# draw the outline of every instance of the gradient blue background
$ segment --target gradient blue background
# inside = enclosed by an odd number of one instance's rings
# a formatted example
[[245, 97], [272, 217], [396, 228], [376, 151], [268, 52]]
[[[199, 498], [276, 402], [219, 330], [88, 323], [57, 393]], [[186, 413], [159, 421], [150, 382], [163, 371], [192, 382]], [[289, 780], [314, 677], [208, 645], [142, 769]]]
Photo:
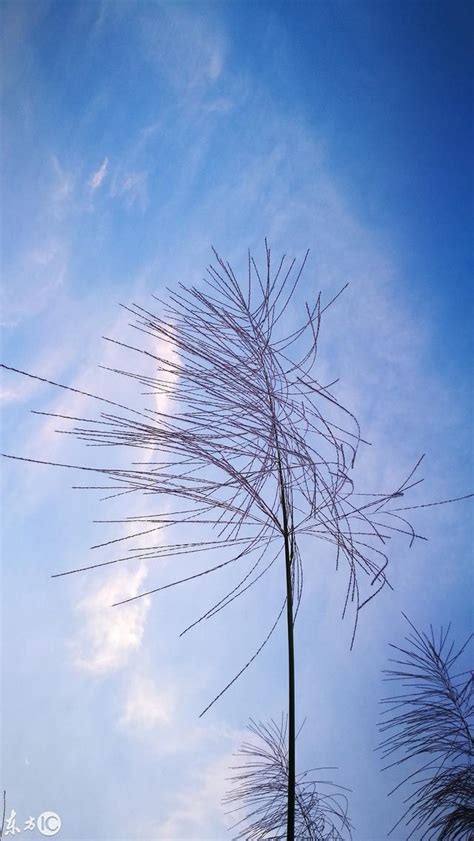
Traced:
[[[322, 291], [326, 301], [348, 281], [350, 285], [323, 325], [319, 363], [321, 379], [341, 377], [340, 398], [356, 412], [372, 447], [362, 454], [357, 477], [367, 490], [392, 489], [425, 451], [424, 482], [412, 497], [415, 504], [467, 493], [474, 487], [472, 433], [473, 290], [472, 285], [472, 4], [459, 2], [273, 2], [2, 2], [2, 355], [4, 363], [118, 399], [145, 400], [96, 367], [124, 361], [100, 336], [131, 337], [117, 302], [150, 305], [150, 296], [180, 282], [200, 284], [214, 245], [244, 277], [247, 247], [262, 261], [265, 235], [274, 252], [300, 256], [312, 248], [299, 303]], [[87, 841], [224, 839], [229, 824], [220, 804], [231, 759], [249, 717], [279, 717], [286, 698], [285, 643], [281, 628], [258, 662], [202, 721], [197, 714], [254, 650], [270, 626], [281, 592], [276, 578], [188, 639], [177, 634], [226, 584], [207, 581], [124, 608], [119, 621], [111, 602], [164, 582], [176, 573], [171, 564], [146, 569], [138, 566], [51, 581], [50, 574], [94, 561], [87, 549], [114, 531], [90, 522], [119, 510], [91, 494], [70, 490], [78, 476], [6, 461], [2, 466], [3, 658], [3, 784], [20, 823], [50, 808], [62, 816], [61, 838]], [[376, 726], [389, 643], [403, 639], [403, 609], [422, 627], [451, 621], [460, 641], [472, 628], [472, 505], [464, 503], [417, 512], [416, 527], [430, 539], [410, 549], [401, 539], [391, 545], [391, 592], [387, 590], [362, 613], [355, 649], [350, 653], [351, 620], [339, 621], [345, 593], [345, 574], [334, 575], [332, 555], [321, 547], [304, 547], [306, 586], [297, 632], [299, 717], [307, 717], [300, 748], [301, 767], [336, 765], [332, 778], [352, 789], [349, 803], [356, 841], [382, 841], [400, 813], [401, 795], [386, 796], [400, 776], [380, 772]], [[86, 452], [29, 409], [91, 414], [93, 405], [6, 372], [2, 384], [4, 452], [61, 461], [104, 463], [108, 455]], [[403, 827], [390, 837], [405, 841]]]

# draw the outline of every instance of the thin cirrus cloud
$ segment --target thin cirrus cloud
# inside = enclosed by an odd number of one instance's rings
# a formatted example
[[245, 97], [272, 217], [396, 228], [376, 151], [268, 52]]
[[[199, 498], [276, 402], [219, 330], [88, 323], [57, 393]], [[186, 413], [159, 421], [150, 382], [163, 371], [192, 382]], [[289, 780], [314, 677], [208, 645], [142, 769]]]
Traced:
[[51, 160], [54, 176], [54, 183], [51, 192], [51, 197], [53, 208], [57, 215], [73, 194], [75, 181], [73, 173], [67, 170], [61, 163], [57, 156], [53, 154]]
[[162, 726], [169, 726], [174, 718], [174, 695], [169, 687], [163, 689], [150, 675], [143, 674], [139, 675], [131, 675], [128, 683], [124, 705], [123, 713], [120, 719], [120, 725], [135, 730], [136, 727], [141, 732], [148, 732], [157, 728], [161, 730]]
[[58, 293], [61, 287], [65, 285], [68, 275], [70, 254], [67, 241], [59, 237], [50, 237], [27, 250], [21, 255], [12, 267], [3, 285], [1, 327], [15, 327], [25, 320], [39, 313]]
[[[208, 764], [197, 768], [189, 780], [185, 789], [175, 795], [166, 819], [160, 823], [149, 826], [147, 834], [143, 836], [148, 838], [167, 839], [167, 841], [182, 841], [188, 838], [222, 838], [224, 820], [228, 827], [233, 823], [232, 816], [225, 819], [223, 807], [215, 808], [221, 802], [228, 789], [229, 768], [235, 763], [235, 753], [230, 749], [212, 759]], [[237, 730], [233, 735], [232, 743], [237, 746]]]
[[142, 18], [139, 35], [145, 54], [152, 68], [163, 74], [174, 88], [182, 96], [195, 95], [218, 82], [223, 73], [225, 65], [226, 43], [220, 28], [189, 7], [185, 10], [175, 5], [162, 8], [160, 16], [146, 15]]
[[130, 172], [117, 176], [114, 180], [111, 189], [111, 196], [115, 198], [121, 198], [127, 209], [137, 208], [143, 212], [145, 211], [149, 203], [148, 188], [148, 173], [144, 171]]
[[104, 181], [107, 175], [109, 167], [109, 162], [107, 156], [101, 165], [91, 176], [88, 182], [89, 190], [93, 193], [100, 188]]

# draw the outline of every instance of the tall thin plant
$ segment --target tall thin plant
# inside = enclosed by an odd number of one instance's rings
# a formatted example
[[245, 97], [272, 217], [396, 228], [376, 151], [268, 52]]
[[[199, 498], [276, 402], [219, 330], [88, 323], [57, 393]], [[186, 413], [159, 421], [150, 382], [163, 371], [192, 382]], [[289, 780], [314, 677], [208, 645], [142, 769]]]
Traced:
[[[167, 301], [155, 297], [159, 314], [135, 304], [125, 308], [134, 319], [132, 327], [148, 340], [144, 347], [111, 337], [106, 340], [153, 364], [153, 373], [108, 368], [145, 388], [147, 395], [165, 397], [172, 403], [169, 411], [126, 405], [16, 369], [9, 369], [98, 401], [105, 408], [95, 420], [58, 415], [73, 424], [67, 431], [90, 445], [145, 453], [147, 459], [117, 468], [60, 464], [101, 476], [115, 494], [143, 494], [174, 501], [171, 511], [127, 517], [120, 521], [136, 527], [132, 534], [99, 545], [140, 539], [140, 545], [110, 561], [99, 562], [60, 575], [126, 562], [133, 558], [146, 560], [218, 552], [221, 559], [197, 572], [162, 583], [119, 604], [236, 566], [241, 571], [239, 582], [185, 628], [183, 634], [221, 611], [277, 566], [283, 580], [284, 598], [271, 626], [254, 653], [201, 712], [202, 716], [252, 663], [273, 634], [282, 616], [286, 616], [288, 684], [287, 840], [295, 839], [296, 765], [296, 709], [294, 625], [303, 592], [303, 566], [300, 551], [301, 539], [311, 538], [334, 546], [336, 569], [344, 562], [348, 574], [343, 616], [351, 605], [354, 609], [354, 635], [360, 610], [387, 584], [387, 542], [392, 534], [404, 534], [412, 545], [417, 536], [399, 499], [421, 480], [414, 477], [422, 459], [391, 493], [358, 494], [351, 475], [362, 439], [356, 417], [337, 400], [332, 384], [322, 383], [315, 369], [322, 316], [340, 295], [323, 304], [319, 295], [305, 307], [301, 325], [293, 327], [295, 295], [308, 255], [298, 264], [283, 257], [275, 263], [265, 242], [265, 265], [261, 271], [249, 253], [246, 280], [240, 284], [231, 266], [216, 253], [203, 285], [170, 290]], [[188, 528], [187, 542], [153, 542], [175, 526]]]

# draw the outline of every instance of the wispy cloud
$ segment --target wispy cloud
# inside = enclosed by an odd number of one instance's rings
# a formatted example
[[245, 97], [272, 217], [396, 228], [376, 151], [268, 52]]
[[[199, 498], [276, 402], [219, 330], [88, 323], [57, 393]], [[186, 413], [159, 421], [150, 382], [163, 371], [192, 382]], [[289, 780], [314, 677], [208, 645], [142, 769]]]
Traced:
[[138, 731], [147, 731], [170, 724], [173, 718], [174, 700], [173, 694], [169, 687], [165, 689], [159, 688], [156, 683], [150, 676], [142, 675], [132, 675], [128, 687], [125, 701], [123, 714], [120, 720], [121, 725]]
[[[175, 802], [166, 820], [149, 828], [150, 834], [143, 836], [167, 839], [167, 841], [182, 841], [186, 838], [222, 838], [225, 817], [223, 808], [219, 809], [219, 805], [227, 791], [228, 785], [229, 768], [232, 764], [234, 755], [231, 749], [212, 760], [207, 766], [198, 768], [190, 784], [176, 796]], [[153, 828], [153, 837], [151, 832]]]
[[175, 6], [160, 7], [160, 14], [144, 15], [142, 19], [142, 37], [147, 57], [155, 68], [161, 71], [181, 94], [202, 92], [218, 82], [224, 71], [226, 47], [225, 40], [219, 27], [212, 21], [190, 7], [185, 10]]
[[[88, 584], [88, 593], [80, 601], [77, 608], [80, 618], [79, 626], [74, 638], [69, 644], [75, 666], [81, 670], [97, 675], [113, 672], [127, 665], [131, 656], [137, 652], [143, 642], [147, 616], [150, 606], [150, 597], [143, 597], [129, 604], [112, 607], [114, 603], [136, 596], [142, 591], [147, 572], [147, 566], [142, 562], [134, 572], [116, 566], [106, 582]], [[126, 724], [134, 723], [143, 727], [153, 727], [159, 720], [166, 721], [171, 713], [170, 693], [160, 695], [150, 677], [142, 677], [132, 678], [121, 723]], [[57, 455], [64, 444], [60, 436], [55, 434], [56, 419], [50, 417], [42, 427], [43, 452], [48, 450], [51, 459], [51, 446]], [[121, 527], [115, 537], [124, 540], [123, 547], [132, 545], [125, 538], [132, 537], [134, 549], [149, 546], [149, 535], [137, 535], [137, 526], [133, 522]], [[64, 407], [64, 397], [60, 398], [62, 413], [71, 412], [77, 416], [83, 412], [88, 400], [84, 395], [75, 394], [72, 401], [67, 399], [68, 411]], [[172, 343], [150, 340], [150, 344], [158, 355], [176, 361], [177, 355]], [[166, 394], [158, 394], [152, 399], [157, 411], [166, 411], [170, 401]], [[84, 371], [78, 376], [77, 385], [90, 389], [94, 373], [90, 368], [83, 385]], [[109, 355], [114, 353], [112, 345], [106, 345], [101, 363], [109, 361]], [[121, 382], [115, 382], [122, 399], [126, 399]], [[142, 461], [147, 461], [153, 457], [152, 451], [147, 450]], [[135, 511], [129, 505], [126, 512], [130, 517]], [[169, 373], [166, 378], [172, 384], [174, 375]], [[116, 324], [121, 324], [124, 318], [121, 314]], [[96, 375], [103, 376], [96, 366]], [[144, 514], [142, 506], [136, 513]], [[155, 544], [160, 539], [154, 535]]]
[[111, 190], [112, 197], [118, 197], [122, 198], [128, 210], [136, 207], [143, 212], [146, 210], [148, 203], [148, 174], [143, 170], [138, 172], [130, 172], [117, 176], [114, 180]]
[[207, 76], [210, 81], [217, 81], [221, 75], [223, 69], [224, 59], [224, 55], [222, 47], [222, 44], [214, 43], [207, 54]]
[[89, 188], [90, 192], [94, 193], [98, 189], [100, 188], [106, 177], [108, 172], [109, 162], [107, 156], [101, 165], [91, 176], [88, 183]]
[[68, 243], [60, 237], [49, 237], [39, 242], [23, 253], [16, 264], [9, 271], [5, 271], [5, 279], [3, 289], [2, 312], [0, 322], [1, 326], [10, 327], [15, 326], [23, 320], [32, 316], [41, 311], [64, 284], [68, 273], [69, 255]]
[[60, 162], [57, 156], [53, 155], [51, 160], [55, 178], [51, 196], [53, 204], [58, 211], [71, 196], [74, 188], [74, 178], [73, 174], [65, 169]]
[[235, 103], [234, 99], [228, 96], [223, 96], [212, 99], [207, 103], [204, 103], [202, 107], [205, 112], [225, 115], [231, 111], [235, 107]]
[[[78, 337], [69, 335], [69, 341], [62, 341], [57, 345], [38, 352], [35, 361], [35, 371], [42, 372], [53, 380], [60, 377], [62, 371], [76, 359], [78, 350]], [[6, 371], [2, 373], [0, 384], [0, 403], [6, 405], [24, 402], [45, 387], [42, 383], [34, 379], [22, 377]], [[15, 361], [5, 358], [5, 365]]]
[[146, 566], [140, 565], [136, 571], [115, 570], [112, 577], [104, 583], [96, 587], [80, 601], [77, 607], [80, 625], [77, 636], [70, 645], [75, 666], [81, 670], [98, 675], [113, 672], [125, 666], [131, 657], [141, 645], [144, 633], [146, 618], [151, 603], [148, 596], [129, 604], [115, 608], [111, 606], [122, 599], [138, 595], [146, 575]]

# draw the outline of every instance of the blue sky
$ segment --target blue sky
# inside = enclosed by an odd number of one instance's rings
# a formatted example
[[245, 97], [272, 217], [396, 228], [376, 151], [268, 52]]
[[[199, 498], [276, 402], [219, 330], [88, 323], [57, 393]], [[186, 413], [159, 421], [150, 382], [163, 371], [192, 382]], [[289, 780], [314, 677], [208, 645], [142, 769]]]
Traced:
[[[127, 321], [118, 302], [150, 305], [151, 297], [180, 282], [200, 283], [214, 246], [244, 275], [247, 247], [262, 261], [265, 235], [275, 253], [310, 254], [302, 295], [311, 300], [321, 288], [326, 301], [349, 280], [349, 288], [327, 316], [320, 343], [320, 376], [340, 377], [339, 395], [356, 413], [373, 448], [363, 453], [357, 473], [366, 487], [384, 488], [402, 478], [425, 451], [424, 482], [414, 502], [464, 494], [473, 489], [472, 406], [472, 9], [467, 2], [197, 2], [2, 2], [2, 252], [2, 356], [4, 363], [94, 392], [135, 400], [134, 391], [97, 368], [127, 360], [100, 337], [126, 335]], [[136, 839], [203, 841], [228, 837], [221, 802], [228, 767], [249, 717], [278, 717], [285, 702], [284, 636], [279, 632], [258, 662], [203, 720], [197, 714], [249, 655], [268, 628], [278, 588], [260, 590], [207, 627], [179, 640], [179, 632], [223, 583], [198, 584], [113, 610], [112, 602], [155, 585], [158, 571], [139, 565], [53, 581], [50, 574], [92, 561], [88, 548], [110, 532], [91, 521], [119, 509], [71, 486], [77, 478], [63, 471], [7, 462], [3, 464], [3, 781], [20, 823], [48, 809], [62, 815], [64, 841], [132, 841]], [[472, 629], [472, 509], [466, 504], [422, 510], [414, 522], [430, 540], [409, 550], [404, 541], [392, 541], [391, 592], [385, 590], [362, 615], [354, 651], [349, 652], [351, 621], [340, 622], [346, 583], [321, 548], [305, 547], [306, 591], [297, 630], [299, 715], [307, 718], [300, 753], [301, 766], [337, 765], [336, 780], [352, 789], [350, 807], [356, 841], [382, 841], [399, 812], [400, 799], [385, 797], [396, 777], [380, 773], [375, 724], [389, 642], [404, 635], [403, 609], [421, 626], [452, 620], [458, 639]], [[28, 411], [91, 412], [84, 399], [6, 372], [2, 380], [3, 450], [10, 453], [61, 461], [94, 460], [77, 443], [53, 432], [57, 424]]]

